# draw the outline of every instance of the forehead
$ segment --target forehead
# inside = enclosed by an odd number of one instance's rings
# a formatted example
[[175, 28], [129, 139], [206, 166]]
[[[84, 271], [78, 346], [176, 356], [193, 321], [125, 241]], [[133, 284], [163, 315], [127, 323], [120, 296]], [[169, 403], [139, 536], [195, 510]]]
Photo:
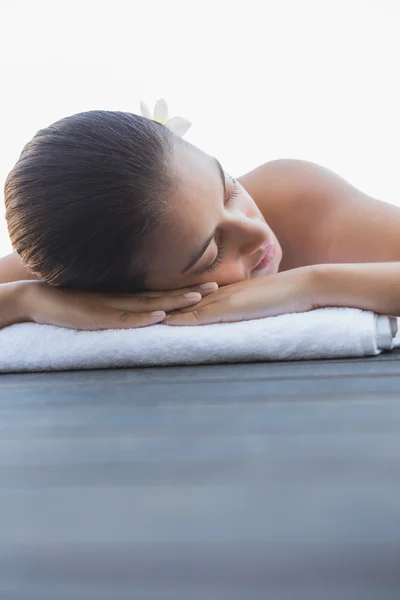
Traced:
[[210, 193], [214, 190], [218, 173], [217, 172], [214, 158], [186, 141], [182, 141], [176, 145], [173, 156], [174, 166], [178, 182], [178, 186], [177, 193], [173, 195], [178, 199], [179, 196], [182, 201], [186, 201], [191, 197], [198, 197], [204, 194]]
[[187, 261], [191, 252], [200, 246], [210, 235], [215, 227], [219, 204], [221, 204], [222, 187], [219, 173], [214, 158], [186, 142], [177, 144], [173, 156], [173, 170], [177, 179], [177, 184], [169, 199], [166, 208], [165, 220], [160, 224], [151, 236], [152, 259], [149, 265], [149, 282], [164, 278], [168, 275], [177, 277]]

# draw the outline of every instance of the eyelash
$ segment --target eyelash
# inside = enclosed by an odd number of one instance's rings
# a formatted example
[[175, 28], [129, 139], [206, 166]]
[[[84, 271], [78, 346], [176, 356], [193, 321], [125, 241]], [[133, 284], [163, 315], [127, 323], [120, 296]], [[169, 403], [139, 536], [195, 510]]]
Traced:
[[[221, 264], [224, 253], [224, 246], [217, 244], [218, 251], [217, 256], [213, 263], [206, 268], [206, 271], [213, 272]], [[240, 189], [240, 185], [237, 180], [230, 176], [232, 181], [234, 185], [234, 190], [225, 204], [226, 204], [236, 197], [239, 193]]]

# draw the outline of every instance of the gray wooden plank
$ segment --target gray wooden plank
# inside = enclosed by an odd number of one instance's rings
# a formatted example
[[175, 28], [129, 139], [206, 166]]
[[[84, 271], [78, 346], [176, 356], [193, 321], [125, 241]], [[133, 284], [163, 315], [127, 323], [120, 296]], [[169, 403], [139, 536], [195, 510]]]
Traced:
[[315, 361], [311, 363], [228, 365], [174, 368], [9, 375], [0, 379], [0, 598], [20, 600], [106, 599], [118, 600], [175, 599], [317, 600], [342, 599], [398, 600], [400, 585], [400, 448], [399, 353], [394, 360]]
[[80, 413], [95, 403], [99, 407], [119, 403], [126, 406], [127, 410], [134, 405], [159, 405], [177, 407], [189, 403], [198, 405], [227, 404], [242, 403], [246, 398], [246, 403], [270, 401], [292, 402], [298, 400], [316, 399], [322, 402], [328, 400], [353, 399], [398, 398], [400, 386], [400, 375], [377, 377], [337, 377], [320, 380], [316, 378], [296, 379], [287, 380], [283, 379], [240, 381], [223, 380], [195, 382], [143, 383], [133, 386], [128, 383], [106, 382], [94, 383], [84, 386], [60, 386], [17, 386], [0, 390], [3, 419], [7, 419], [8, 414], [27, 406], [27, 396], [31, 401], [32, 411], [39, 419], [42, 410], [56, 406], [67, 414], [68, 409], [79, 406]]

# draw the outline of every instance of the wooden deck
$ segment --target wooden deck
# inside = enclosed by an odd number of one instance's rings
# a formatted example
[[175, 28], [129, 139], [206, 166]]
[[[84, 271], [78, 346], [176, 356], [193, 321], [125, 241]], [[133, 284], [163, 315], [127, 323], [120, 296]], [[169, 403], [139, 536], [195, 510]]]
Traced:
[[400, 350], [373, 358], [302, 362], [289, 362], [6, 375], [0, 376], [0, 598], [6, 600], [326, 600], [399, 600], [400, 592]]

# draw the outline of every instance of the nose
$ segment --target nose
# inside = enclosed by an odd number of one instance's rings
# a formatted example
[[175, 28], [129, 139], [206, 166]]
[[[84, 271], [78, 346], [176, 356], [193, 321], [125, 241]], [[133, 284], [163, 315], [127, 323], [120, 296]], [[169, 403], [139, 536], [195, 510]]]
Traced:
[[236, 222], [237, 227], [235, 232], [236, 242], [239, 252], [244, 255], [250, 255], [258, 251], [261, 245], [267, 241], [269, 237], [269, 230], [265, 223], [258, 218], [247, 218]]

